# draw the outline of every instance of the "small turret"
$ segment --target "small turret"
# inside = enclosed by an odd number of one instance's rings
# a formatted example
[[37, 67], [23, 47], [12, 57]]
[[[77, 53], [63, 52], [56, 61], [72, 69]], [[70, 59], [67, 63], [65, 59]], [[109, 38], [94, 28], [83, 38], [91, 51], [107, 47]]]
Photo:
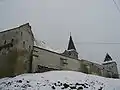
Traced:
[[117, 63], [116, 62], [112, 60], [111, 56], [107, 53], [105, 59], [104, 58], [104, 63], [102, 65], [108, 70], [110, 70], [108, 71], [113, 74], [112, 75], [111, 77], [115, 78], [119, 78], [118, 70], [117, 67]]
[[105, 58], [104, 61], [104, 62], [108, 61], [112, 61], [112, 60], [111, 56], [107, 53]]

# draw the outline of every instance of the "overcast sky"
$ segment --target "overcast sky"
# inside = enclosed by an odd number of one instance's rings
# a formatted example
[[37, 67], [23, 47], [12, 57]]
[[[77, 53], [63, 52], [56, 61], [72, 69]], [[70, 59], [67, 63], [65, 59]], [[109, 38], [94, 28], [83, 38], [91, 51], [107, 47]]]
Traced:
[[[32, 27], [32, 29], [37, 40], [41, 40], [46, 42], [47, 43], [52, 47], [56, 49], [62, 49], [62, 50], [67, 48], [68, 41], [70, 33], [71, 31], [73, 39], [75, 43], [77, 50], [79, 53], [80, 58], [86, 59], [92, 61], [99, 63], [102, 63], [104, 59], [106, 53], [109, 53], [112, 57], [118, 63], [119, 69], [120, 67], [120, 44], [91, 44], [87, 42], [104, 42], [108, 43], [115, 42], [120, 43], [120, 13], [113, 2], [113, 0], [0, 0], [0, 32], [1, 30], [6, 29], [18, 26], [25, 23], [29, 22]], [[115, 0], [117, 3], [120, 8], [120, 2], [119, 0]], [[83, 43], [81, 44], [81, 42], [86, 42], [89, 44]]]

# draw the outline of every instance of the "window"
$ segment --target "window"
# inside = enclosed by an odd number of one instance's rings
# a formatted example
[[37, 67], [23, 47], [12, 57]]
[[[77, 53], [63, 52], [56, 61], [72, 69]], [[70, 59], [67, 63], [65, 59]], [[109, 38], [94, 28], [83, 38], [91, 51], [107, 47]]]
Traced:
[[11, 47], [13, 47], [13, 44], [10, 44]]
[[25, 41], [23, 41], [23, 49], [25, 46]]
[[67, 60], [68, 59], [60, 58], [61, 62], [61, 66], [64, 66], [68, 64]]
[[11, 41], [13, 44], [14, 39], [12, 39]]
[[5, 39], [4, 44], [6, 44], [6, 40]]
[[21, 31], [21, 37], [23, 33]]
[[69, 53], [70, 56], [71, 54], [71, 52], [67, 52]]
[[38, 55], [34, 54], [32, 55], [35, 57], [40, 57]]
[[39, 52], [37, 50], [33, 50], [35, 52]]

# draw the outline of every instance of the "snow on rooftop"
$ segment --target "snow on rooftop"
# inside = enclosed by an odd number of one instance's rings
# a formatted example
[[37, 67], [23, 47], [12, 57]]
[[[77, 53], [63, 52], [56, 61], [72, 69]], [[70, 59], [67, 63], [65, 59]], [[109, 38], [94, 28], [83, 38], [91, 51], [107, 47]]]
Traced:
[[56, 49], [56, 50], [52, 48], [47, 44], [43, 41], [39, 40], [40, 41], [36, 40], [35, 39], [34, 45], [39, 47], [42, 48], [52, 51], [58, 53], [63, 53], [64, 50], [60, 49]]
[[112, 61], [107, 61], [102, 63], [102, 64], [113, 63], [113, 62], [116, 63], [116, 61], [114, 60], [110, 60]]
[[105, 78], [103, 77], [93, 75], [85, 74], [80, 72], [70, 71], [52, 71], [43, 73], [28, 74], [24, 74], [11, 78], [6, 78], [0, 79], [0, 90], [120, 90], [120, 79]]

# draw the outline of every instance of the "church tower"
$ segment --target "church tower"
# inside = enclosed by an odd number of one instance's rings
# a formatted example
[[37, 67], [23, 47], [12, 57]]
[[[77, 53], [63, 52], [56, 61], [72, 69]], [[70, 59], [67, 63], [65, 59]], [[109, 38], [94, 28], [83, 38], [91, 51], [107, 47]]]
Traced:
[[116, 62], [112, 60], [111, 56], [107, 53], [105, 58], [104, 61], [103, 66], [112, 73], [112, 77], [115, 78], [119, 78], [118, 70], [117, 67], [117, 63]]
[[75, 47], [74, 43], [72, 39], [72, 36], [70, 34], [69, 42], [67, 50], [64, 51], [63, 55], [76, 59], [78, 59], [78, 54]]

